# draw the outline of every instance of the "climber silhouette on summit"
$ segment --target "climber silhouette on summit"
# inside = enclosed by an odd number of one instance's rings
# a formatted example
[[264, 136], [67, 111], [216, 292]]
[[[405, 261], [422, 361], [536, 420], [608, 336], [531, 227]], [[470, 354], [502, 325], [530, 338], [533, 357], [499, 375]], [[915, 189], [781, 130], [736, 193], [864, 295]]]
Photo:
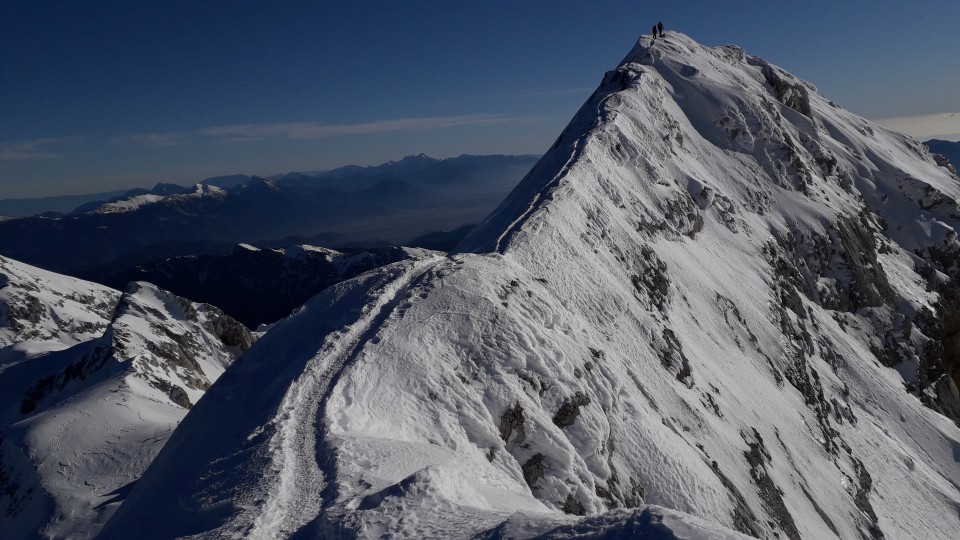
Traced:
[[664, 27], [662, 21], [661, 22], [660, 20], [656, 26], [656, 30], [660, 31], [659, 32], [659, 35], [661, 38], [664, 37]]
[[652, 28], [652, 39], [655, 40], [656, 40], [658, 32], [658, 28], [656, 24]]

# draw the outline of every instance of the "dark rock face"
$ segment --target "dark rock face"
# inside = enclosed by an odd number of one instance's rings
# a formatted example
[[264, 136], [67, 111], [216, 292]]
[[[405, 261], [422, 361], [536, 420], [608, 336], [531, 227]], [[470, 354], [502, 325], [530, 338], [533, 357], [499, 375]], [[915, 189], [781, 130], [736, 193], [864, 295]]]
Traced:
[[506, 410], [501, 418], [500, 428], [500, 434], [505, 443], [510, 443], [513, 435], [513, 444], [522, 445], [526, 438], [524, 427], [525, 422], [523, 409], [518, 402], [514, 407]]
[[633, 477], [628, 478], [628, 485], [623, 485], [618, 472], [612, 461], [613, 449], [612, 441], [608, 441], [607, 448], [609, 453], [608, 458], [608, 465], [611, 471], [610, 477], [607, 480], [606, 486], [598, 484], [595, 489], [598, 496], [605, 500], [609, 508], [634, 508], [643, 505], [644, 501], [644, 487]]
[[591, 403], [590, 397], [581, 392], [577, 392], [574, 396], [565, 399], [558, 412], [554, 415], [553, 420], [554, 424], [562, 428], [573, 425], [580, 412], [580, 408]]
[[810, 235], [790, 234], [780, 239], [777, 246], [769, 245], [766, 249], [778, 281], [787, 285], [781, 288], [781, 302], [794, 312], [802, 311], [799, 293], [825, 308], [852, 313], [863, 307], [879, 307], [895, 301], [894, 294], [884, 271], [877, 258], [886, 241], [877, 240], [882, 236], [881, 228], [872, 215], [865, 211], [855, 216], [842, 217], [830, 228], [827, 235]]
[[681, 382], [689, 388], [692, 388], [694, 384], [692, 375], [692, 371], [689, 360], [683, 351], [682, 346], [673, 331], [669, 328], [664, 328], [662, 332], [661, 338], [657, 343], [658, 351], [660, 355], [661, 365], [665, 368], [671, 370], [676, 370], [676, 379]]
[[960, 251], [952, 249], [929, 248], [923, 254], [926, 264], [919, 270], [927, 279], [929, 288], [940, 294], [935, 313], [922, 312], [919, 325], [933, 340], [921, 358], [919, 397], [924, 403], [951, 418], [956, 422], [960, 422], [960, 330]]
[[150, 381], [150, 385], [166, 393], [171, 401], [175, 404], [186, 409], [190, 409], [192, 405], [186, 392], [183, 388], [178, 385], [172, 384], [164, 380], [156, 379]]
[[754, 428], [752, 434], [744, 437], [748, 444], [749, 450], [744, 452], [744, 456], [751, 467], [751, 475], [757, 487], [761, 502], [769, 515], [773, 517], [780, 529], [792, 540], [800, 540], [800, 535], [793, 518], [785, 504], [780, 490], [769, 475], [767, 468], [771, 461], [771, 457], [764, 444], [763, 439]]
[[666, 263], [659, 259], [650, 247], [645, 245], [641, 247], [638, 267], [640, 273], [631, 276], [631, 280], [638, 294], [642, 295], [649, 304], [665, 314], [671, 298], [670, 291], [670, 281], [668, 276]]
[[581, 502], [575, 498], [574, 493], [569, 493], [562, 506], [561, 505], [561, 510], [565, 513], [574, 515], [583, 516], [586, 514], [585, 510]]
[[[213, 325], [212, 331], [226, 345], [232, 347], [238, 347], [242, 352], [247, 350], [254, 344], [254, 339], [247, 327], [232, 317], [221, 312]], [[213, 306], [208, 307], [213, 308]]]
[[886, 537], [878, 525], [878, 518], [869, 500], [869, 495], [872, 489], [872, 478], [860, 460], [853, 458], [852, 459], [856, 475], [857, 490], [854, 499], [857, 508], [861, 510], [865, 518], [863, 525], [872, 540], [880, 540]]
[[743, 495], [733, 482], [719, 469], [716, 460], [711, 465], [711, 471], [715, 474], [722, 484], [727, 489], [731, 501], [734, 507], [731, 517], [734, 527], [738, 532], [758, 538], [762, 536], [758, 528], [759, 520], [753, 511], [747, 503]]
[[106, 336], [97, 345], [91, 348], [81, 345], [74, 349], [87, 351], [78, 360], [70, 364], [62, 371], [39, 380], [29, 387], [21, 401], [20, 408], [20, 414], [28, 414], [34, 411], [40, 402], [48, 396], [61, 391], [72, 383], [85, 380], [103, 367], [111, 357], [112, 349], [109, 345], [110, 337]]
[[521, 467], [524, 479], [528, 485], [532, 488], [534, 487], [538, 480], [544, 477], [546, 472], [549, 468], [544, 455], [540, 453], [536, 453], [528, 460]]
[[750, 64], [759, 65], [766, 80], [771, 85], [778, 100], [792, 109], [808, 117], [812, 115], [809, 99], [809, 92], [804, 83], [764, 61], [758, 58], [753, 57], [749, 58]]
[[934, 154], [934, 159], [938, 165], [947, 169], [953, 174], [957, 174], [957, 170], [951, 161], [948, 157], [941, 154]]
[[[104, 280], [109, 286], [124, 288], [130, 281], [144, 281], [152, 283], [177, 295], [216, 306], [244, 325], [251, 328], [280, 320], [308, 299], [331, 285], [384, 265], [408, 258], [408, 253], [400, 248], [381, 248], [373, 250], [356, 250], [343, 252], [307, 247], [282, 250], [236, 247], [230, 255], [203, 255], [195, 257], [178, 257], [148, 264], [126, 271]], [[236, 332], [237, 327], [223, 320], [222, 332], [218, 332], [229, 345], [242, 345], [243, 337]]]
[[960, 164], [960, 141], [950, 141], [934, 139], [924, 143], [934, 155], [937, 163], [941, 166], [947, 168], [956, 175], [956, 166]]

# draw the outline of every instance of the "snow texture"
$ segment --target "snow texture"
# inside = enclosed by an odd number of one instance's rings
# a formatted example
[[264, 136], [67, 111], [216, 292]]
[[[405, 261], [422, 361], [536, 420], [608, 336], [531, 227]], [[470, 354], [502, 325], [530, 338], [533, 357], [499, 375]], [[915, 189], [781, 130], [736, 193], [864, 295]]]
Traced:
[[333, 286], [271, 329], [198, 401], [104, 529], [102, 538], [171, 538], [404, 537], [408, 538], [639, 537], [664, 538], [955, 538], [960, 526], [960, 430], [955, 423], [956, 375], [943, 341], [956, 291], [960, 181], [916, 141], [874, 125], [830, 103], [811, 85], [734, 46], [706, 48], [679, 33], [652, 43], [645, 37], [602, 82], [544, 157], [495, 212], [450, 255], [423, 254]]

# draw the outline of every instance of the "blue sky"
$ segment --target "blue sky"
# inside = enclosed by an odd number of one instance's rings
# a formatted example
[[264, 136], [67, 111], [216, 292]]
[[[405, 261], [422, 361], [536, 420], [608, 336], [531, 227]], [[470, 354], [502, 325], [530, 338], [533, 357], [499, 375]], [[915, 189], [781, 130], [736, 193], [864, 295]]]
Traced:
[[[708, 45], [735, 43], [817, 85], [821, 92], [848, 109], [873, 119], [899, 118], [897, 126], [922, 136], [960, 136], [960, 113], [959, 1], [861, 0], [792, 2], [768, 1], [464, 1], [414, 0], [285, 2], [169, 1], [48, 2], [40, 0], [1, 0], [0, 5], [0, 198], [91, 192], [169, 182], [185, 184], [216, 175], [237, 173], [268, 174], [293, 170], [320, 170], [346, 164], [375, 164], [419, 152], [444, 157], [468, 153], [542, 153], [603, 76], [658, 19]], [[919, 120], [938, 120], [936, 128]]]

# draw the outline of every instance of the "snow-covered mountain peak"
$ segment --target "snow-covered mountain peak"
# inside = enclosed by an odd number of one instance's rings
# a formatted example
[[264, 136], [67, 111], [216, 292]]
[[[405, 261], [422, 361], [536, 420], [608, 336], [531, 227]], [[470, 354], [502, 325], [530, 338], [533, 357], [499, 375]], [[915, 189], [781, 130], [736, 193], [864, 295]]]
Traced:
[[917, 144], [841, 109], [786, 72], [735, 47], [708, 48], [672, 32], [654, 43], [643, 37], [621, 65], [610, 71], [548, 152], [504, 202], [450, 255], [423, 253], [329, 288], [273, 328], [226, 372], [193, 409], [104, 531], [104, 538], [119, 538], [137, 526], [160, 539], [187, 535], [271, 537], [526, 537], [544, 533], [598, 533], [597, 522], [625, 528], [664, 507], [705, 520], [717, 538], [731, 529], [760, 538], [952, 538], [959, 527], [960, 471], [957, 466], [960, 295], [958, 179]]
[[112, 328], [111, 351], [118, 359], [129, 362], [135, 374], [175, 404], [189, 409], [233, 360], [252, 345], [253, 338], [247, 329], [215, 307], [196, 303], [161, 290], [149, 283], [132, 283], [120, 301]]
[[397, 161], [392, 161], [388, 163], [389, 165], [402, 166], [412, 166], [438, 162], [440, 160], [425, 153], [420, 153], [415, 155], [408, 155]]
[[[88, 538], [94, 535], [121, 501], [128, 486], [140, 476], [185, 413], [235, 358], [251, 347], [253, 336], [246, 328], [214, 307], [180, 298], [146, 283], [132, 283], [124, 294], [78, 280], [45, 272], [2, 258], [2, 268], [9, 284], [1, 292], [11, 312], [40, 303], [42, 317], [35, 317], [37, 331], [16, 335], [27, 354], [0, 367], [0, 500], [0, 528], [6, 537]], [[93, 323], [88, 321], [84, 332], [67, 332], [90, 315], [76, 303], [105, 318], [93, 337]], [[4, 291], [31, 282], [30, 297]], [[56, 346], [40, 346], [59, 338]], [[110, 307], [109, 315], [96, 311]]]
[[[883, 170], [893, 151], [904, 151], [918, 159], [895, 161], [901, 177], [921, 178], [953, 201], [960, 199], [960, 184], [940, 172], [921, 143], [871, 124], [818, 94], [815, 87], [736, 46], [706, 47], [682, 34], [669, 32], [665, 39], [642, 38], [616, 69], [607, 73], [599, 87], [532, 172], [490, 217], [459, 246], [459, 251], [505, 251], [517, 228], [527, 221], [542, 219], [541, 206], [569, 192], [573, 198], [590, 196], [623, 204], [637, 198], [629, 192], [640, 190], [646, 194], [643, 211], [648, 219], [670, 215], [682, 234], [700, 225], [680, 222], [687, 216], [698, 220], [703, 209], [687, 208], [691, 204], [717, 209], [740, 199], [749, 211], [765, 213], [790, 227], [821, 231], [851, 208], [847, 201], [865, 198], [872, 207], [882, 204], [883, 192], [894, 188]], [[606, 180], [604, 167], [613, 162], [637, 167], [624, 167], [628, 186], [613, 186]], [[904, 243], [931, 229], [930, 221], [897, 232]], [[719, 210], [731, 216], [737, 209]]]

